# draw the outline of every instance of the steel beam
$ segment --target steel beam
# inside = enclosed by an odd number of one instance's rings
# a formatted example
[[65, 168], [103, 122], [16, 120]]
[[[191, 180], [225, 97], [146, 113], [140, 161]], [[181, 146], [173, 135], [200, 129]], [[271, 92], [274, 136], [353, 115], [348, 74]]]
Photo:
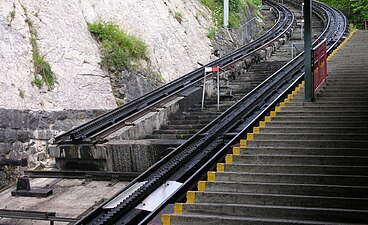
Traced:
[[312, 49], [311, 45], [312, 41], [312, 35], [311, 37], [312, 31], [311, 21], [312, 15], [312, 1], [310, 0], [304, 0], [304, 38], [305, 60], [305, 101], [310, 102], [312, 102], [314, 97], [313, 84], [312, 63]]

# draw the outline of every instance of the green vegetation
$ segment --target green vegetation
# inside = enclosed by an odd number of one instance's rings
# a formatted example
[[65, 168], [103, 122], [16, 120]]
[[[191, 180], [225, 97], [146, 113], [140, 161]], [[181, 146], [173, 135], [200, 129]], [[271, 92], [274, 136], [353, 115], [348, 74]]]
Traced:
[[[251, 6], [258, 9], [262, 6], [260, 0], [232, 0], [230, 1], [229, 2], [229, 25], [230, 27], [239, 28], [241, 25], [241, 20], [243, 15], [247, 13], [248, 7]], [[203, 4], [209, 8], [212, 12], [213, 21], [216, 27], [222, 27], [223, 25], [223, 1], [221, 0], [202, 0], [202, 4]]]
[[13, 2], [13, 7], [12, 11], [10, 11], [8, 16], [9, 24], [7, 25], [11, 26], [11, 24], [15, 17], [16, 13], [15, 9], [16, 10], [15, 2], [14, 4]]
[[176, 20], [180, 23], [182, 23], [183, 19], [183, 14], [180, 12], [175, 12], [175, 15], [174, 16]]
[[214, 26], [210, 28], [209, 31], [208, 35], [207, 36], [210, 40], [214, 40], [215, 39], [215, 35], [217, 30], [217, 27]]
[[100, 64], [102, 68], [111, 71], [109, 72], [121, 71], [125, 69], [134, 69], [135, 66], [139, 66], [142, 59], [148, 61], [147, 52], [147, 45], [142, 41], [136, 37], [132, 35], [127, 34], [119, 28], [119, 26], [111, 22], [98, 21], [87, 25], [89, 30], [100, 43], [100, 47], [102, 55], [102, 60]]
[[24, 12], [26, 18], [25, 21], [29, 28], [30, 36], [30, 41], [32, 48], [32, 56], [34, 67], [34, 78], [32, 82], [32, 85], [34, 85], [39, 88], [41, 88], [45, 84], [48, 88], [50, 90], [54, 88], [56, 81], [56, 79], [54, 73], [52, 72], [50, 64], [46, 61], [45, 56], [46, 55], [40, 55], [37, 42], [37, 32], [33, 25], [33, 24], [27, 13], [27, 9], [22, 5]]
[[368, 0], [321, 0], [321, 1], [326, 3], [333, 7], [338, 9], [342, 11], [348, 18], [350, 22], [354, 24], [357, 28], [363, 28], [363, 22], [368, 19]]

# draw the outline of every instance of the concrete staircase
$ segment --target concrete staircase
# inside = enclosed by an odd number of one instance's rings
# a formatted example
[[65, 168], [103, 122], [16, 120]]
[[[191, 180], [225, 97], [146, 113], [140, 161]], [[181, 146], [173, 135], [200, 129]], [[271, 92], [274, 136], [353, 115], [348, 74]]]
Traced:
[[170, 119], [167, 125], [161, 126], [161, 129], [154, 131], [151, 135], [147, 135], [145, 139], [188, 139], [198, 131], [234, 104], [238, 100], [254, 88], [263, 81], [271, 74], [283, 66], [288, 61], [280, 60], [273, 60], [271, 61], [263, 61], [250, 67], [247, 71], [240, 73], [233, 74], [228, 80], [228, 85], [222, 85], [220, 88], [220, 106], [218, 111], [217, 106], [217, 96], [213, 96], [205, 100], [205, 106], [203, 112], [201, 108], [201, 103], [197, 103], [193, 107], [174, 118]]
[[304, 103], [304, 91], [302, 85], [297, 88], [298, 93], [291, 96], [266, 118], [239, 145], [233, 147], [233, 154], [227, 155], [225, 163], [218, 163], [216, 172], [208, 172], [207, 181], [198, 182], [198, 191], [188, 191], [187, 196], [187, 203], [175, 203], [174, 214], [162, 216], [163, 225], [176, 225], [253, 224], [368, 224], [368, 73], [368, 44], [368, 32], [358, 31], [346, 45], [329, 62], [329, 74], [328, 81], [318, 93], [314, 103]]

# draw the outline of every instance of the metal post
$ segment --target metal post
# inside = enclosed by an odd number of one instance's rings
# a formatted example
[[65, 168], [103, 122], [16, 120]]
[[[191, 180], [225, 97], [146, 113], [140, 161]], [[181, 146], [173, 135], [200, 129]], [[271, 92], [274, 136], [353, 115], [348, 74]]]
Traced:
[[304, 0], [304, 38], [305, 60], [305, 101], [309, 102], [313, 101], [313, 85], [312, 66], [312, 62], [311, 35], [312, 31], [311, 33], [312, 28], [311, 23], [312, 11], [312, 7], [311, 0]]
[[229, 0], [224, 0], [224, 27], [227, 28], [229, 24], [228, 25], [229, 11]]
[[202, 112], [204, 108], [205, 94], [206, 80], [206, 72], [204, 69], [204, 77], [203, 86], [202, 101], [202, 108], [201, 106]]
[[301, 17], [305, 16], [304, 15], [304, 3], [302, 3], [301, 10]]
[[219, 69], [217, 72], [217, 110], [219, 110], [220, 96], [220, 82]]
[[301, 35], [300, 37], [302, 41], [303, 38], [303, 30], [304, 30], [303, 28], [304, 24], [304, 20], [301, 20], [301, 34], [300, 32]]

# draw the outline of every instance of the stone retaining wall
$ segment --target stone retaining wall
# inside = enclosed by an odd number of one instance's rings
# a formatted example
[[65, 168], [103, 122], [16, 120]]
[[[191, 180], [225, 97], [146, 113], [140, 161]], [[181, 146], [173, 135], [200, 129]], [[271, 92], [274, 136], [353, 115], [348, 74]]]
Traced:
[[103, 114], [107, 110], [74, 110], [52, 111], [40, 111], [22, 110], [6, 109], [0, 108], [0, 154], [11, 158], [28, 157], [31, 166], [35, 166], [38, 161], [44, 161], [47, 157], [46, 149], [52, 138], [60, 132], [69, 130], [73, 127], [92, 119], [99, 115]]

